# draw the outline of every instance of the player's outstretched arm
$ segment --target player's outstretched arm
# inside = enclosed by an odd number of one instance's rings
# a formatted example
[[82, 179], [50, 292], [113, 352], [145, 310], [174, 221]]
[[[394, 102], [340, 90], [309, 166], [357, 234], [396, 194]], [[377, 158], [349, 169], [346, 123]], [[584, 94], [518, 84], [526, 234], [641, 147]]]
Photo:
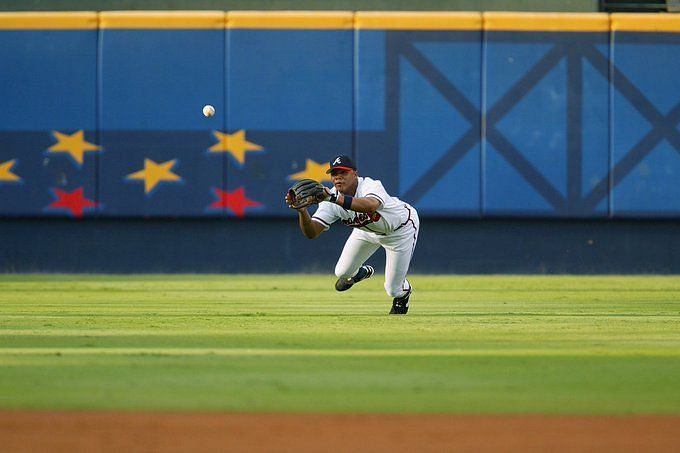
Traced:
[[297, 208], [293, 206], [294, 200], [293, 196], [290, 192], [286, 194], [285, 199], [286, 204], [291, 208], [296, 210], [298, 214], [299, 225], [302, 232], [308, 239], [313, 239], [319, 236], [325, 229], [319, 222], [312, 221], [306, 206], [305, 207]]
[[300, 228], [303, 234], [309, 239], [313, 239], [319, 236], [325, 230], [322, 224], [318, 222], [312, 220], [310, 215], [306, 208], [302, 208], [297, 210], [299, 219]]
[[352, 197], [341, 194], [339, 194], [335, 203], [345, 208], [357, 212], [361, 212], [368, 213], [373, 212], [379, 209], [381, 204], [379, 200], [373, 197]]

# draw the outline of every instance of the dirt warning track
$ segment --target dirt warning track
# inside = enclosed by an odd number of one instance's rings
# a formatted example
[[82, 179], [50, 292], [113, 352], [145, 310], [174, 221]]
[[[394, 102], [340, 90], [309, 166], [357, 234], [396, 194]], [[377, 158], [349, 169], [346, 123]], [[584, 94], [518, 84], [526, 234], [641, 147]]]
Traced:
[[47, 412], [3, 411], [0, 415], [0, 449], [4, 452], [178, 452], [182, 451], [201, 452], [228, 451], [268, 452], [281, 451], [309, 452], [316, 451], [389, 452], [492, 451], [548, 451], [552, 453], [580, 451], [645, 451], [666, 452], [677, 451], [680, 444], [680, 416], [476, 416], [454, 415], [361, 415], [267, 414], [89, 412]]

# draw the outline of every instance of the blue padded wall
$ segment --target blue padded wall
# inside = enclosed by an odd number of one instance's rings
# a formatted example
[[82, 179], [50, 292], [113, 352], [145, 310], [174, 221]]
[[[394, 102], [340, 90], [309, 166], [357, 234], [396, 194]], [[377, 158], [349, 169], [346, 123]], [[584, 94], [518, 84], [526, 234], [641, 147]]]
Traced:
[[[216, 143], [212, 130], [222, 130], [225, 123], [225, 31], [222, 25], [224, 17], [208, 18], [206, 26], [218, 20], [219, 29], [139, 29], [117, 28], [115, 13], [103, 13], [100, 49], [100, 78], [101, 144], [103, 148], [99, 175], [100, 197], [104, 214], [112, 216], [199, 216], [223, 214], [223, 208], [211, 208], [213, 190], [224, 186], [225, 160], [223, 155], [208, 150]], [[201, 111], [204, 104], [213, 104], [217, 114], [211, 118], [204, 118]], [[111, 29], [105, 26], [111, 21]]]
[[357, 159], [367, 174], [378, 176], [391, 191], [417, 207], [421, 213], [439, 215], [480, 215], [480, 155], [481, 63], [481, 31], [449, 31], [362, 30], [358, 32], [358, 62], [356, 142]]
[[485, 113], [486, 117], [485, 192], [484, 213], [491, 215], [526, 215], [588, 217], [608, 215], [608, 201], [606, 196], [589, 204], [585, 202], [589, 192], [601, 182], [607, 183], [608, 159], [608, 95], [605, 65], [605, 79], [587, 60], [596, 52], [606, 60], [608, 51], [608, 33], [526, 33], [489, 31], [486, 36], [485, 49], [487, 72]]
[[612, 146], [614, 216], [659, 217], [680, 215], [680, 101], [680, 34], [620, 32], [614, 33], [612, 80], [611, 86], [613, 99]]
[[[97, 46], [96, 13], [78, 13], [74, 21], [79, 29], [0, 29], [0, 215], [61, 216], [75, 216], [90, 215], [96, 212], [97, 125], [96, 118], [96, 70]], [[57, 13], [56, 20], [65, 16]]]
[[[240, 27], [240, 22], [250, 16], [246, 13], [231, 13], [228, 35], [227, 130], [233, 144], [227, 152], [227, 195], [230, 205], [228, 212], [232, 215], [242, 213], [249, 215], [292, 215], [283, 201], [283, 194], [297, 179], [310, 178], [328, 183], [331, 179], [324, 173], [333, 154], [352, 154], [353, 102], [353, 29], [290, 29], [282, 22], [267, 28], [247, 24]], [[351, 14], [342, 12], [326, 14], [327, 18], [341, 23], [346, 19], [351, 25]]]
[[[0, 13], [0, 216], [208, 217], [295, 216], [283, 203], [284, 191], [297, 180], [308, 177], [329, 183], [325, 170], [332, 155], [354, 155], [361, 173], [381, 180], [389, 192], [414, 205], [424, 217], [537, 217], [580, 218], [680, 216], [680, 89], [680, 15], [597, 14], [293, 12], [160, 12], [55, 13], [45, 14]], [[205, 103], [216, 106], [216, 116], [206, 119], [200, 112]]]

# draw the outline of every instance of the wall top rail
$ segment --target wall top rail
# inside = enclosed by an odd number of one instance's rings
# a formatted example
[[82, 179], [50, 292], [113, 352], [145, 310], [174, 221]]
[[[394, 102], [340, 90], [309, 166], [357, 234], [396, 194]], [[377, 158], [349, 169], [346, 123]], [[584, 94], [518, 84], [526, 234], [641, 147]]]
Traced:
[[98, 22], [98, 14], [95, 12], [8, 12], [0, 13], [0, 30], [42, 30], [61, 29], [65, 30], [70, 29], [97, 29], [99, 25]]
[[227, 27], [233, 29], [354, 29], [354, 13], [349, 11], [339, 11], [335, 12], [323, 11], [238, 11], [227, 13]]
[[656, 14], [636, 13], [638, 14], [616, 13], [611, 13], [611, 20], [612, 24], [611, 27], [612, 31], [652, 32], [657, 32], [680, 33], [680, 14], [666, 14], [662, 13]]
[[606, 32], [610, 31], [637, 32], [680, 33], [680, 15], [661, 13], [610, 13], [477, 12], [367, 11], [143, 11], [74, 11], [70, 12], [0, 12], [0, 30], [36, 30], [149, 29], [305, 29], [416, 30], [475, 30], [533, 32]]
[[225, 11], [114, 11], [112, 12], [103, 12], [99, 14], [100, 20], [100, 28], [107, 29], [223, 29], [225, 26]]
[[526, 13], [504, 12], [485, 12], [483, 16], [485, 30], [494, 31], [536, 31], [559, 32], [607, 32], [610, 28], [609, 14], [603, 13]]
[[357, 12], [355, 16], [355, 25], [357, 29], [405, 30], [480, 30], [482, 27], [482, 14], [478, 12]]

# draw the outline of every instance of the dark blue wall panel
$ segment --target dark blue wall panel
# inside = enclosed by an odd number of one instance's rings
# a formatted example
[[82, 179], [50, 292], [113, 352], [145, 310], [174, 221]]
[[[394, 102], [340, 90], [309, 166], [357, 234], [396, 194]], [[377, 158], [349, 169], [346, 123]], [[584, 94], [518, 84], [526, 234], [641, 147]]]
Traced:
[[229, 29], [229, 125], [231, 129], [296, 130], [314, 131], [323, 130], [351, 130], [352, 106], [353, 30], [278, 30], [256, 29]]
[[[224, 155], [209, 149], [218, 142], [212, 132], [224, 130], [225, 106], [224, 30], [172, 30], [102, 29], [101, 34], [100, 76], [101, 84], [101, 143], [104, 149], [101, 158], [99, 184], [104, 216], [186, 216], [223, 215], [224, 208], [212, 208], [214, 188], [223, 188], [225, 169]], [[213, 118], [205, 118], [201, 112], [205, 104], [213, 104], [217, 112]]]
[[587, 60], [591, 54], [608, 50], [608, 33], [548, 33], [488, 32], [485, 49], [487, 79], [485, 112], [487, 121], [484, 183], [485, 187], [484, 215], [522, 215], [595, 217], [609, 214], [606, 196], [590, 204], [585, 203], [589, 194], [598, 184], [607, 182], [608, 160], [608, 99], [606, 71], [604, 77]]
[[[6, 219], [0, 223], [0, 236], [4, 241], [0, 262], [0, 272], [166, 273], [171, 272], [194, 273], [317, 273], [326, 275], [330, 295], [335, 281], [333, 269], [349, 232], [347, 228], [333, 228], [319, 239], [311, 241], [301, 235], [296, 219], [268, 219], [256, 218], [234, 219], [125, 219], [107, 218], [76, 221], [62, 219], [40, 222], [24, 219]], [[420, 235], [410, 269], [411, 273], [454, 274], [524, 273], [553, 274], [573, 273], [582, 274], [680, 274], [680, 222], [676, 221], [616, 219], [583, 219], [579, 220], [539, 219], [428, 219], [420, 223], [426, 233]], [[384, 253], [378, 252], [367, 261], [381, 274], [384, 270]]]
[[324, 182], [331, 181], [325, 173], [329, 160], [334, 154], [352, 154], [353, 106], [353, 30], [230, 29], [228, 33], [228, 97], [227, 133], [233, 138], [234, 147], [228, 153], [227, 192], [231, 194], [236, 207], [245, 204], [246, 215], [292, 215], [282, 199], [286, 189], [298, 179], [308, 177]]
[[414, 205], [421, 213], [441, 215], [480, 215], [480, 175], [481, 31], [395, 31], [361, 30], [358, 34], [358, 88], [356, 157], [368, 174], [379, 176], [397, 194]]
[[399, 195], [399, 146], [398, 127], [399, 79], [397, 71], [399, 62], [398, 45], [395, 40], [387, 38], [398, 36], [398, 32], [391, 32], [383, 30], [368, 30], [358, 29], [356, 35], [356, 107], [354, 121], [355, 136], [354, 147], [354, 155], [360, 174], [369, 175], [375, 179], [380, 179], [389, 194]]
[[612, 144], [614, 173], [613, 204], [615, 216], [680, 216], [680, 108], [680, 36], [676, 34], [661, 34], [614, 32], [612, 81], [613, 103]]
[[[97, 156], [96, 87], [97, 29], [87, 30], [0, 30], [0, 214], [11, 215], [79, 216], [93, 214], [96, 209], [95, 176]], [[92, 150], [83, 151], [84, 147]]]

